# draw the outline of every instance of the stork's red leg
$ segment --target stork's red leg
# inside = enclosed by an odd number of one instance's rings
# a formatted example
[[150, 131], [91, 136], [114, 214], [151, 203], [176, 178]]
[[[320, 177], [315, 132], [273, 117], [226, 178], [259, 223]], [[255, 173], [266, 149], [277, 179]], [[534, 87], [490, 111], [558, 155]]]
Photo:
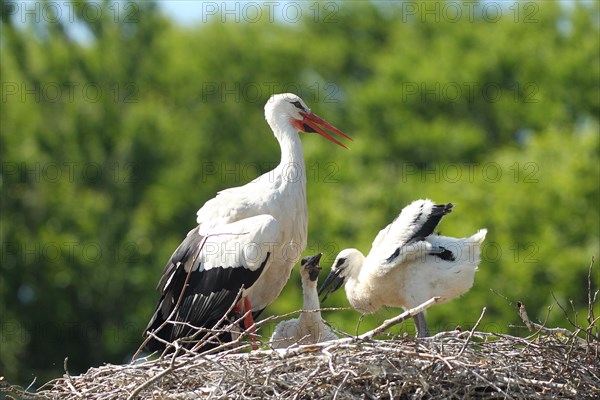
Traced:
[[255, 336], [256, 333], [255, 322], [252, 315], [252, 310], [249, 298], [247, 296], [242, 300], [244, 301], [243, 306], [244, 313], [246, 314], [244, 318], [244, 326], [246, 330], [250, 333], [250, 341], [254, 343], [252, 346], [253, 350], [258, 350], [257, 340]]
[[251, 309], [251, 305], [248, 297], [247, 296], [239, 300], [233, 308], [232, 311], [239, 315], [244, 315], [243, 322], [244, 329], [250, 334], [249, 337], [250, 341], [254, 344], [252, 346], [253, 350], [258, 350], [257, 340], [255, 336], [256, 333], [255, 322], [252, 315]]
[[248, 297], [246, 297], [242, 300], [244, 300], [243, 309], [245, 313], [248, 312], [245, 316], [244, 319], [244, 326], [246, 329], [251, 331], [251, 333], [255, 333], [254, 321], [251, 310], [251, 305]]

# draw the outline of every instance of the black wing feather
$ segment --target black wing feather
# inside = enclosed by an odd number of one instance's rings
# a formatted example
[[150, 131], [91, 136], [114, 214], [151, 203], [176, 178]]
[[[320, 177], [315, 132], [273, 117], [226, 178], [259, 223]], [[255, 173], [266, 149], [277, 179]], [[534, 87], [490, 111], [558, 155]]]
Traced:
[[[449, 203], [445, 204], [433, 205], [432, 211], [425, 222], [421, 226], [408, 240], [406, 244], [424, 240], [428, 236], [432, 234], [444, 215], [448, 214], [452, 211], [453, 203]], [[420, 214], [415, 218], [415, 222], [420, 218], [421, 214]]]
[[[386, 262], [391, 262], [397, 257], [398, 257], [403, 247], [423, 240], [428, 236], [432, 234], [444, 215], [449, 214], [452, 210], [453, 204], [451, 203], [434, 205], [430, 214], [427, 219], [407, 241], [399, 247], [387, 258]], [[414, 219], [413, 224], [416, 224], [422, 215], [421, 211]]]
[[429, 253], [429, 254], [437, 257], [443, 260], [448, 261], [455, 261], [455, 257], [453, 253], [449, 250], [443, 247], [440, 247], [441, 251], [439, 252], [435, 252]]
[[[263, 262], [257, 270], [252, 271], [241, 266], [224, 266], [203, 270], [200, 259], [193, 261], [201, 251], [203, 238], [194, 228], [186, 237], [172, 256], [164, 270], [158, 286], [162, 293], [154, 314], [145, 332], [152, 332], [159, 328], [171, 314], [176, 306], [182, 292], [184, 292], [180, 306], [171, 319], [180, 322], [186, 322], [195, 327], [212, 328], [218, 323], [231, 307], [237, 298], [240, 289], [251, 287], [261, 274], [270, 255], [268, 252]], [[185, 325], [168, 323], [159, 331], [154, 334], [167, 342], [194, 334], [194, 329]], [[164, 350], [164, 344], [151, 338], [147, 346], [150, 351]], [[184, 265], [194, 261], [189, 277]], [[231, 341], [230, 335], [225, 335], [218, 340], [225, 341]], [[187, 287], [183, 286], [188, 278]]]

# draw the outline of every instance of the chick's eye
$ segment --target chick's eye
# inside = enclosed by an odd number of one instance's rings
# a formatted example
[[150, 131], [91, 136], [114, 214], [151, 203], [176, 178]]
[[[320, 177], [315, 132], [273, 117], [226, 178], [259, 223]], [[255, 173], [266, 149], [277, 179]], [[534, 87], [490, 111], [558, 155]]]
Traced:
[[338, 268], [343, 264], [345, 263], [346, 259], [347, 258], [339, 258], [334, 268]]

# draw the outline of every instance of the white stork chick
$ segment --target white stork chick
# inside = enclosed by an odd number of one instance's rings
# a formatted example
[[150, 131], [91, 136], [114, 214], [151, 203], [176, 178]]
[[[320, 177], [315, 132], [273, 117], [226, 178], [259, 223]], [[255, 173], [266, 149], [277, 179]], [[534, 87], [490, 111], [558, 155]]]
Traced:
[[300, 270], [303, 292], [303, 310], [301, 314], [298, 318], [280, 322], [277, 326], [271, 338], [271, 344], [274, 349], [286, 348], [296, 344], [311, 344], [338, 339], [327, 324], [321, 319], [320, 306], [317, 290], [317, 284], [318, 276], [321, 270], [319, 263], [322, 253], [309, 257], [302, 258]]
[[[345, 249], [339, 253], [328, 276], [319, 291], [320, 295], [329, 286], [322, 301], [345, 283], [346, 296], [352, 307], [363, 313], [374, 313], [383, 306], [413, 308], [438, 295], [441, 302], [446, 302], [460, 296], [468, 291], [473, 285], [475, 272], [480, 261], [480, 248], [486, 236], [487, 230], [483, 228], [469, 238], [455, 238], [432, 234], [443, 216], [451, 212], [453, 204], [436, 205], [430, 200], [417, 200], [404, 208], [395, 220], [378, 234], [366, 258], [358, 249]], [[418, 337], [429, 336], [429, 330], [422, 312], [414, 316]]]
[[[248, 330], [254, 326], [252, 316], [248, 311], [259, 312], [277, 298], [289, 278], [292, 268], [306, 246], [308, 217], [306, 193], [306, 169], [299, 132], [314, 132], [339, 145], [346, 148], [326, 130], [349, 139], [345, 134], [313, 113], [299, 96], [287, 93], [272, 96], [265, 105], [265, 118], [279, 143], [281, 151], [281, 161], [277, 167], [243, 186], [223, 190], [203, 205], [197, 212], [197, 227], [191, 230], [168, 261], [158, 285], [161, 295], [154, 314], [145, 331], [154, 335], [147, 345], [149, 351], [163, 350], [166, 342], [189, 336], [197, 332], [197, 328], [214, 328], [234, 304], [239, 292], [243, 290], [242, 298], [234, 307], [238, 315], [246, 315], [244, 325]], [[229, 333], [218, 336], [220, 341], [231, 341]], [[201, 347], [208, 350], [216, 344]], [[257, 145], [262, 142], [263, 138], [257, 138]]]

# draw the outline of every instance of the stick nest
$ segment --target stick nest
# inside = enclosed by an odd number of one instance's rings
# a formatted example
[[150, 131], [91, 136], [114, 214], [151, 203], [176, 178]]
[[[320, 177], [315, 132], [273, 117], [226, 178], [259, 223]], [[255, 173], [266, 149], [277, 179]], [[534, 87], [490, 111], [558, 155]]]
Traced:
[[14, 398], [13, 393], [25, 399], [103, 399], [257, 399], [271, 398], [294, 399], [328, 398], [338, 399], [437, 398], [454, 399], [475, 398], [538, 399], [600, 399], [600, 317], [595, 317], [594, 310], [599, 291], [592, 291], [592, 261], [588, 277], [589, 308], [586, 328], [577, 325], [558, 301], [574, 331], [561, 328], [548, 328], [530, 321], [524, 305], [517, 302], [518, 314], [532, 334], [525, 338], [496, 333], [478, 332], [477, 328], [486, 313], [485, 307], [472, 330], [443, 332], [429, 338], [416, 338], [384, 334], [390, 327], [411, 317], [436, 302], [435, 298], [384, 323], [375, 329], [359, 336], [349, 336], [335, 341], [291, 347], [283, 350], [249, 350], [247, 332], [216, 354], [199, 353], [185, 348], [176, 341], [157, 359], [144, 358], [127, 365], [106, 365], [94, 368], [79, 376], [69, 375], [65, 359], [65, 375], [44, 385], [34, 395], [13, 387], [8, 388], [7, 398]]
[[600, 397], [599, 343], [584, 341], [576, 337], [540, 333], [526, 339], [512, 336], [479, 332], [463, 332], [453, 331], [439, 334], [432, 338], [391, 337], [384, 340], [346, 340], [301, 346], [284, 350], [262, 350], [245, 353], [229, 353], [213, 355], [185, 353], [175, 358], [170, 356], [128, 365], [107, 365], [90, 369], [81, 376], [65, 376], [50, 382], [32, 397], [40, 399], [125, 399], [132, 398], [155, 399], [237, 398], [244, 399], [285, 398], [299, 399], [316, 398], [363, 398], [372, 399], [395, 398], [511, 398], [515, 399], [546, 398], [594, 399]]

